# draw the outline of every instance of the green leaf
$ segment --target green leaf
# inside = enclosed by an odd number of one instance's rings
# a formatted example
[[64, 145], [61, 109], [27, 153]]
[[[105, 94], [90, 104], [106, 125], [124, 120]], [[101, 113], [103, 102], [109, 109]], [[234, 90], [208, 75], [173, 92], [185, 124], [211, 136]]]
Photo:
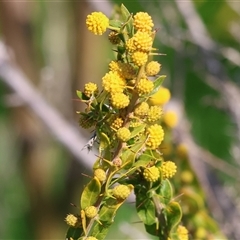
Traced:
[[76, 93], [78, 97], [78, 98], [82, 100], [83, 98], [83, 93], [81, 91], [77, 90]]
[[156, 222], [155, 211], [155, 207], [153, 202], [148, 198], [146, 200], [146, 194], [138, 194], [136, 197], [136, 207], [138, 215], [141, 220], [144, 224], [151, 225], [155, 223]]
[[141, 150], [145, 142], [145, 140], [146, 136], [142, 136], [139, 141], [140, 142], [138, 142], [133, 145], [134, 146], [128, 149], [125, 149], [122, 155], [121, 154], [121, 158], [123, 162], [123, 164], [127, 163], [124, 168], [127, 169], [129, 169], [134, 164], [136, 156], [139, 151], [140, 150]]
[[152, 95], [158, 91], [161, 85], [166, 77], [166, 75], [162, 75], [160, 76], [153, 82], [154, 84], [154, 88], [152, 92], [145, 96], [146, 97], [148, 97]]
[[127, 8], [123, 5], [125, 4], [121, 4], [121, 14], [123, 22], [127, 22], [129, 18], [131, 15]]
[[172, 198], [173, 192], [171, 184], [168, 179], [166, 179], [162, 181], [161, 184], [160, 188], [155, 191], [161, 196], [161, 202], [165, 204], [166, 205], [170, 202]]
[[83, 208], [83, 211], [86, 207], [91, 206], [95, 204], [98, 198], [101, 191], [101, 185], [100, 181], [96, 178], [94, 177], [86, 186], [83, 191], [81, 196], [80, 205], [82, 210]]
[[144, 131], [146, 126], [146, 124], [143, 124], [141, 125], [134, 128], [133, 127], [133, 131], [131, 131], [131, 135], [130, 138], [132, 138], [136, 136], [140, 133]]
[[122, 26], [122, 22], [118, 20], [110, 20], [109, 23], [109, 25], [113, 27], [120, 28]]
[[178, 224], [180, 223], [182, 216], [182, 211], [180, 206], [178, 202], [170, 202], [166, 208], [164, 210], [165, 215], [166, 213], [167, 219], [167, 225], [169, 232]]
[[79, 228], [69, 227], [69, 228], [66, 235], [66, 239], [69, 240], [72, 238], [74, 240], [80, 239], [78, 238], [82, 235], [83, 231], [83, 230]]
[[94, 224], [93, 230], [91, 235], [95, 237], [99, 240], [105, 239], [105, 235], [106, 236], [108, 232], [110, 227], [114, 221], [115, 216], [117, 211], [122, 204], [123, 204], [125, 200], [119, 201], [119, 200], [108, 198], [100, 210], [99, 215], [99, 221]]

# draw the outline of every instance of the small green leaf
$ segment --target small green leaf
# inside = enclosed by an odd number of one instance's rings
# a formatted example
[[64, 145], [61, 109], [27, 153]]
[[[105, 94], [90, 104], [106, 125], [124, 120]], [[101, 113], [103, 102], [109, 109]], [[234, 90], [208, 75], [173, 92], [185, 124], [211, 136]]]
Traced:
[[109, 23], [109, 25], [113, 27], [120, 28], [122, 26], [122, 22], [118, 20], [110, 20]]
[[146, 136], [142, 136], [139, 141], [140, 142], [135, 143], [131, 148], [125, 150], [122, 155], [121, 158], [123, 162], [123, 164], [128, 163], [128, 164], [123, 168], [128, 169], [134, 164], [136, 156], [139, 151], [140, 150], [141, 150], [144, 144]]
[[100, 181], [96, 178], [94, 177], [86, 186], [83, 191], [81, 196], [80, 205], [82, 210], [83, 208], [83, 211], [86, 207], [91, 206], [95, 204], [98, 198], [101, 191], [101, 185]]
[[83, 93], [81, 91], [77, 90], [76, 93], [78, 97], [78, 98], [82, 100], [83, 98]]
[[162, 75], [160, 76], [153, 82], [154, 84], [154, 89], [151, 93], [146, 96], [147, 97], [148, 97], [152, 95], [158, 91], [161, 85], [166, 77], [166, 75]]
[[127, 8], [123, 5], [125, 4], [121, 4], [121, 13], [123, 22], [127, 22], [129, 18], [131, 15]]
[[138, 215], [141, 221], [143, 221], [144, 224], [151, 225], [155, 223], [156, 222], [155, 211], [155, 207], [153, 202], [148, 198], [146, 200], [146, 195], [140, 194], [139, 193], [136, 197], [136, 206]]
[[160, 195], [162, 200], [160, 201], [166, 205], [170, 202], [172, 198], [173, 192], [171, 184], [168, 179], [166, 179], [162, 181], [161, 184], [160, 188], [155, 191], [157, 192], [159, 196]]
[[182, 216], [182, 211], [180, 206], [178, 202], [170, 202], [166, 208], [164, 210], [165, 215], [166, 213], [167, 219], [167, 225], [169, 232], [178, 224], [180, 223]]
[[74, 240], [80, 239], [78, 238], [82, 235], [83, 231], [83, 230], [79, 228], [69, 227], [69, 228], [66, 235], [66, 239], [69, 240], [72, 238]]
[[136, 136], [140, 133], [144, 131], [146, 126], [146, 124], [143, 124], [141, 125], [134, 128], [133, 127], [133, 131], [131, 131], [131, 135], [130, 138], [132, 138]]

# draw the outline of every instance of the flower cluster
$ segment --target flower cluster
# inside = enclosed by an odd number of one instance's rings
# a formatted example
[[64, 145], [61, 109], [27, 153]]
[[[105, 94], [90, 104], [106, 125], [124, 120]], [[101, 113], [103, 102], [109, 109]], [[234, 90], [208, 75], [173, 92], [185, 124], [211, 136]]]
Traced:
[[[168, 89], [161, 86], [165, 76], [159, 74], [162, 65], [156, 61], [150, 60], [153, 56], [158, 54], [153, 46], [153, 42], [156, 32], [151, 16], [145, 12], [139, 12], [134, 15], [130, 14], [125, 7], [121, 6], [122, 14], [117, 21], [110, 21], [104, 14], [95, 12], [87, 16], [86, 24], [88, 29], [96, 35], [101, 35], [108, 29], [112, 30], [107, 37], [113, 45], [113, 50], [117, 53], [115, 60], [110, 61], [107, 71], [102, 78], [100, 86], [90, 82], [85, 84], [83, 92], [78, 91], [78, 96], [86, 105], [85, 111], [80, 114], [79, 124], [84, 128], [94, 127], [95, 134], [89, 142], [90, 148], [95, 140], [99, 145], [99, 152], [97, 160], [93, 167], [94, 171], [92, 180], [85, 187], [80, 200], [81, 206], [82, 231], [80, 231], [79, 238], [83, 237], [87, 239], [96, 236], [102, 236], [101, 228], [105, 235], [105, 226], [110, 226], [118, 209], [133, 190], [137, 199], [150, 198], [142, 204], [146, 210], [148, 204], [152, 206], [158, 204], [153, 199], [156, 194], [158, 200], [169, 199], [169, 203], [165, 201], [159, 205], [169, 207], [172, 196], [172, 190], [168, 187], [167, 178], [171, 178], [176, 172], [176, 166], [173, 162], [165, 161], [162, 156], [161, 145], [164, 139], [164, 126], [173, 127], [175, 123], [173, 115], [164, 114], [164, 105], [170, 100], [170, 93]], [[94, 225], [93, 236], [89, 237], [85, 231]], [[150, 215], [155, 216], [157, 207], [151, 207]], [[145, 225], [153, 225], [152, 221], [148, 223], [148, 218], [142, 219]], [[158, 222], [160, 226], [167, 226], [172, 224]], [[158, 230], [157, 237], [166, 232]], [[164, 234], [160, 239], [168, 239]], [[165, 216], [159, 222], [169, 218]], [[174, 230], [168, 229], [169, 234]], [[166, 197], [161, 195], [166, 193]], [[176, 219], [180, 219], [179, 215]], [[167, 210], [162, 213], [167, 213]]]

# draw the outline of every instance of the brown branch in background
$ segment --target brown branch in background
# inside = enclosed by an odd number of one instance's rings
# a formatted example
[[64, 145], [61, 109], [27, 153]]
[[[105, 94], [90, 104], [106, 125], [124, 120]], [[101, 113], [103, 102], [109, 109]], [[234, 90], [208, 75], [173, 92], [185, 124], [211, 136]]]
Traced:
[[93, 153], [89, 154], [85, 151], [80, 151], [86, 143], [86, 140], [80, 134], [78, 126], [74, 126], [73, 124], [68, 122], [52, 107], [45, 101], [35, 87], [31, 83], [19, 68], [11, 62], [7, 50], [6, 46], [0, 41], [0, 76], [1, 80], [13, 90], [24, 103], [28, 107], [41, 119], [44, 124], [49, 130], [57, 139], [60, 142], [76, 157], [76, 159], [82, 162], [91, 169], [95, 157], [94, 157]]

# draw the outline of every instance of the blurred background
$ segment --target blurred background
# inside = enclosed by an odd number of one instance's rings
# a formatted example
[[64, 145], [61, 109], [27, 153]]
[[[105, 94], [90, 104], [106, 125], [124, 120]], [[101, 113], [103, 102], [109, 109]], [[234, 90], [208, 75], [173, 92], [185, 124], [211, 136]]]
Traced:
[[[154, 46], [167, 56], [155, 57], [162, 65], [162, 73], [167, 75], [164, 85], [171, 90], [172, 100], [169, 107], [177, 111], [184, 123], [177, 126], [175, 132], [181, 141], [190, 141], [188, 147], [193, 166], [206, 194], [206, 200], [213, 216], [228, 239], [240, 239], [239, 227], [240, 219], [240, 189], [239, 185], [240, 171], [240, 17], [240, 2], [228, 0], [216, 1], [154, 1], [106, 1], [34, 1], [0, 1], [0, 214], [0, 239], [64, 239], [67, 228], [64, 219], [67, 213], [78, 213], [78, 209], [70, 204], [79, 205], [79, 198], [84, 185], [90, 180], [86, 175], [91, 175], [91, 165], [94, 161], [94, 153], [82, 149], [93, 133], [79, 129], [77, 111], [83, 110], [84, 105], [77, 100], [76, 90], [83, 88], [84, 83], [91, 81], [99, 83], [107, 70], [108, 64], [113, 57], [112, 48], [107, 39], [107, 33], [103, 37], [95, 36], [87, 31], [85, 21], [87, 14], [93, 11], [101, 11], [111, 18], [115, 4], [124, 4], [130, 12], [145, 11], [151, 15], [158, 30]], [[119, 213], [107, 239], [149, 239], [137, 217], [132, 203], [127, 203]], [[196, 167], [196, 160], [202, 163], [200, 168]]]

